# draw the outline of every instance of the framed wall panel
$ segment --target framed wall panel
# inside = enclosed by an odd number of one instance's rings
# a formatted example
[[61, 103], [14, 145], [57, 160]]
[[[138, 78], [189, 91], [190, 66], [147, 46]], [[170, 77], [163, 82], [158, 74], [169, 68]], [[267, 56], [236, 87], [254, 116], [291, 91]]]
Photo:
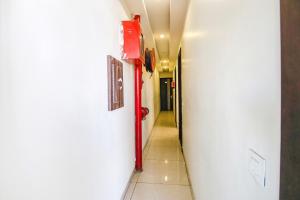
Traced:
[[108, 81], [108, 110], [111, 111], [120, 108], [124, 106], [124, 95], [123, 76], [123, 66], [122, 62], [113, 57], [109, 55], [107, 57], [107, 61]]

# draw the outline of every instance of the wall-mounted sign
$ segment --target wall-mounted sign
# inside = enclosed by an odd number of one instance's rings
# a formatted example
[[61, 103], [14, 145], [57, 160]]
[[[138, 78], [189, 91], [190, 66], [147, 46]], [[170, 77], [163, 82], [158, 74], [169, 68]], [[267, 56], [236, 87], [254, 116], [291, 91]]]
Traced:
[[171, 87], [174, 88], [176, 87], [176, 85], [175, 81], [172, 81], [171, 83]]
[[109, 55], [107, 57], [107, 61], [108, 81], [108, 110], [111, 111], [120, 108], [124, 106], [124, 96], [123, 77], [123, 66], [122, 62], [113, 57]]

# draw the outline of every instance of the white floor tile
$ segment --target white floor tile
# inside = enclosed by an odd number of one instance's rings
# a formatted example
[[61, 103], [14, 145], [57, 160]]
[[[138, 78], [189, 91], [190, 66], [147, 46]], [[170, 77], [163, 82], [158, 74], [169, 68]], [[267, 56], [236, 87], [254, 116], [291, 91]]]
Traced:
[[164, 160], [173, 161], [184, 161], [181, 149], [178, 145], [170, 146], [157, 146], [151, 145], [151, 146], [148, 153], [146, 157], [147, 160], [157, 160], [166, 161]]
[[132, 197], [132, 200], [192, 200], [192, 196], [191, 194], [190, 187], [186, 186], [172, 185], [149, 184], [139, 183], [136, 186], [135, 191]]
[[138, 179], [140, 175], [140, 172], [134, 172], [133, 177], [132, 175], [131, 182], [133, 183], [137, 182]]
[[171, 139], [170, 139], [155, 138], [151, 139], [151, 146], [156, 146], [171, 147], [180, 147], [180, 144], [177, 138]]
[[172, 184], [189, 185], [187, 174], [184, 162], [174, 161], [169, 161], [145, 160], [143, 168], [143, 171], [140, 176], [138, 180], [138, 182], [149, 183]]
[[126, 200], [130, 200], [134, 191], [136, 183], [131, 183], [128, 188], [126, 194], [125, 198], [123, 199]]

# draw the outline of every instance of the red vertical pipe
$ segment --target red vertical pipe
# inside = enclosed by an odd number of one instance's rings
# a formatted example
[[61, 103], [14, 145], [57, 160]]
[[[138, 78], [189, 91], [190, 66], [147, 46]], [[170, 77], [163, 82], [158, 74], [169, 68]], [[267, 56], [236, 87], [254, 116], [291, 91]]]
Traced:
[[135, 66], [135, 70], [134, 74], [135, 82], [135, 116], [136, 114], [135, 122], [136, 136], [135, 134], [136, 146], [136, 162], [135, 167], [137, 171], [142, 171], [142, 117], [141, 106], [142, 86], [142, 65], [141, 61], [137, 60], [136, 59]]

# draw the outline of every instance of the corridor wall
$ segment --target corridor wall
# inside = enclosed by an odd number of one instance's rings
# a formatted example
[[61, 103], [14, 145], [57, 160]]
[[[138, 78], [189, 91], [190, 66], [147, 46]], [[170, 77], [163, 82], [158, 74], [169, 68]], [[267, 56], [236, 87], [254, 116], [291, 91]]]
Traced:
[[143, 71], [143, 82], [144, 80], [143, 89], [143, 105], [147, 106], [149, 109], [149, 115], [147, 115], [145, 120], [143, 122], [143, 147], [145, 147], [146, 143], [147, 143], [153, 127], [158, 116], [160, 111], [160, 101], [159, 90], [160, 92], [159, 85], [159, 73], [157, 69], [157, 67], [154, 72], [152, 74], [148, 73], [144, 68]]
[[[107, 76], [106, 55], [112, 55], [120, 60], [120, 46], [119, 41], [120, 21], [129, 18], [118, 0], [104, 1], [62, 0], [46, 0], [42, 1], [32, 0], [23, 1], [19, 0], [13, 1], [0, 0], [0, 181], [0, 200], [97, 200], [101, 199], [120, 200], [134, 168], [135, 155], [134, 144], [134, 85], [133, 66], [123, 62], [125, 106], [112, 112], [108, 112], [107, 101]], [[153, 111], [148, 117], [153, 121]], [[144, 105], [148, 106], [152, 101], [146, 101]]]
[[[234, 0], [218, 1], [191, 0], [182, 43], [183, 67], [182, 71], [183, 85], [183, 147], [187, 165], [189, 171], [195, 199], [204, 200], [279, 200], [280, 149], [280, 109], [281, 105], [280, 60], [280, 15], [279, 0], [250, 0], [238, 1]], [[266, 187], [261, 186], [251, 174], [249, 166], [250, 158], [250, 148], [266, 160]]]

